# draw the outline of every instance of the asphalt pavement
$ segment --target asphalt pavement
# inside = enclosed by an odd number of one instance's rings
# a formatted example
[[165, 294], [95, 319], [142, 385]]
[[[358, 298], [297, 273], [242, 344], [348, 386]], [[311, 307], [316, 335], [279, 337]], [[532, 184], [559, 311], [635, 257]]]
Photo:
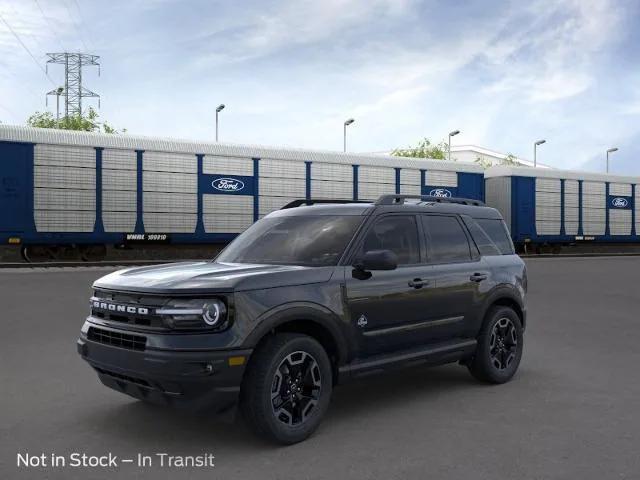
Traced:
[[[497, 387], [476, 383], [462, 366], [452, 365], [430, 369], [421, 367], [374, 376], [336, 389], [328, 415], [315, 435], [302, 444], [279, 448], [256, 438], [241, 423], [230, 425], [211, 418], [150, 406], [105, 388], [76, 352], [75, 341], [87, 309], [91, 282], [112, 269], [0, 270], [0, 479], [26, 478], [102, 479], [107, 478], [306, 479], [640, 479], [640, 257], [619, 258], [529, 259], [529, 319], [521, 368], [512, 382]], [[71, 467], [72, 457], [81, 463], [83, 454], [97, 456], [116, 455], [118, 467]], [[169, 457], [213, 455], [215, 466], [166, 466]], [[65, 467], [17, 467], [18, 455], [32, 463], [51, 463], [51, 454], [65, 458]], [[138, 453], [152, 458], [152, 466], [137, 466]], [[162, 467], [158, 453], [168, 454]], [[135, 460], [123, 465], [121, 458]]]

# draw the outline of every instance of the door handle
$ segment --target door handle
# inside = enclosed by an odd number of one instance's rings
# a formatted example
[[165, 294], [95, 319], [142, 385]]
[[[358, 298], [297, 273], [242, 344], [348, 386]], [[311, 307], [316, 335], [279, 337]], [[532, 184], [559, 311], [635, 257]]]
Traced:
[[486, 274], [479, 273], [475, 273], [471, 275], [470, 280], [474, 282], [480, 282], [488, 278]]
[[424, 280], [420, 278], [416, 278], [408, 282], [408, 286], [418, 289], [429, 284], [429, 280]]

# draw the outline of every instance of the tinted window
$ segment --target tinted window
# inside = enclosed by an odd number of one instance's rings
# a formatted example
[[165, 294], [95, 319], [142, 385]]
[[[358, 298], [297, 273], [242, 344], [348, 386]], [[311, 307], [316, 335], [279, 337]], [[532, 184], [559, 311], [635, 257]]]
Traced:
[[384, 249], [393, 251], [398, 257], [398, 264], [412, 264], [419, 263], [419, 240], [416, 222], [414, 216], [386, 216], [376, 221], [372, 229], [368, 231], [364, 241], [361, 253], [373, 250], [379, 250]]
[[349, 242], [362, 220], [362, 216], [285, 216], [281, 217], [265, 218], [255, 223], [238, 237], [216, 258], [216, 262], [272, 264], [282, 264], [316, 266], [336, 265]]
[[[481, 255], [485, 256], [498, 255], [502, 254], [498, 248], [481, 227], [477, 224], [475, 220], [470, 217], [462, 216], [463, 219]], [[472, 244], [471, 248], [474, 248]]]
[[501, 219], [477, 219], [475, 220], [493, 242], [501, 253], [506, 255], [514, 253], [513, 245], [508, 233], [506, 226]]
[[430, 254], [430, 261], [434, 263], [459, 262], [471, 260], [471, 256], [469, 244], [465, 233], [462, 226], [456, 217], [448, 216], [425, 215], [421, 217], [427, 233], [427, 243]]

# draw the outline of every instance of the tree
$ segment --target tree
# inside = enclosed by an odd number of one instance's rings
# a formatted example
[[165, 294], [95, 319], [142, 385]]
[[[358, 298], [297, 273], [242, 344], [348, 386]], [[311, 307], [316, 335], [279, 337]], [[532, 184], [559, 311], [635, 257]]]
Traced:
[[417, 147], [409, 147], [405, 149], [400, 149], [400, 148], [393, 150], [391, 154], [395, 156], [418, 158], [424, 158], [444, 160], [448, 158], [449, 147], [447, 143], [443, 141], [438, 144], [433, 145], [430, 140], [425, 137], [423, 140], [419, 141]]
[[[517, 161], [517, 157], [511, 153], [508, 153], [505, 158], [501, 159], [498, 163], [498, 165], [509, 166], [521, 166], [522, 164]], [[494, 165], [494, 164], [491, 160], [487, 160], [486, 158], [478, 156], [474, 162], [486, 169]]]
[[120, 132], [106, 122], [98, 122], [99, 115], [94, 109], [90, 107], [85, 116], [66, 116], [56, 120], [51, 112], [36, 112], [28, 118], [27, 123], [30, 126], [40, 128], [52, 128], [70, 130], [94, 132], [102, 132], [111, 134], [126, 133], [126, 129], [122, 129]]

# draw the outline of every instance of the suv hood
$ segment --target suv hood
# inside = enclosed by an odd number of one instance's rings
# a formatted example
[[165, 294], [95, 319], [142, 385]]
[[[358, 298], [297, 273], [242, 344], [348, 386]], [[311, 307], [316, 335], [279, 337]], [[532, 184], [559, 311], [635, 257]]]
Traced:
[[325, 282], [330, 279], [334, 267], [313, 267], [277, 265], [240, 264], [207, 262], [190, 262], [186, 263], [175, 263], [144, 267], [138, 267], [114, 272], [99, 279], [94, 283], [94, 287], [122, 291], [181, 294], [198, 293], [209, 293], [250, 290]]

